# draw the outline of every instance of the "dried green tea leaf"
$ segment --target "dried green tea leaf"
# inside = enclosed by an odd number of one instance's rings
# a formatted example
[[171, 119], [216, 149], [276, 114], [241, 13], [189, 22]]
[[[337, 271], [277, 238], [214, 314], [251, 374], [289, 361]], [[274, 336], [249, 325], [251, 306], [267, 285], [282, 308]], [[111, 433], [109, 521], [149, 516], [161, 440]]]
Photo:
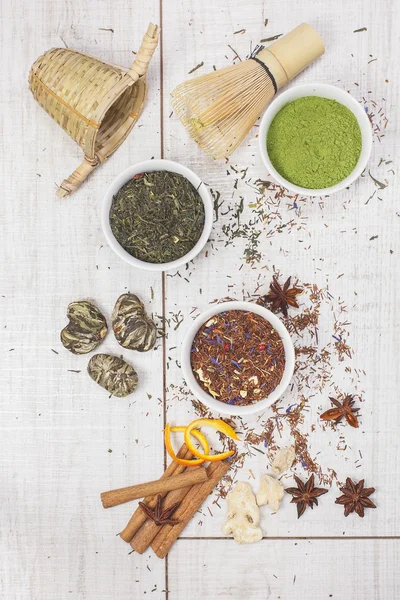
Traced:
[[91, 378], [102, 387], [106, 389], [109, 393], [117, 397], [125, 397], [132, 393], [136, 388], [138, 381], [138, 375], [131, 365], [130, 365], [121, 358], [115, 356], [104, 354], [96, 354], [90, 360], [88, 366], [88, 372]]
[[198, 64], [187, 73], [190, 74], [191, 74], [203, 66], [204, 66], [204, 61], [202, 61], [202, 62]]
[[270, 37], [261, 39], [260, 42], [261, 43], [269, 42], [272, 41], [276, 40], [282, 36], [283, 35], [282, 33]]
[[374, 177], [372, 175], [369, 169], [368, 171], [369, 175], [372, 180], [377, 186], [379, 189], [383, 189], [387, 187], [387, 184], [385, 184], [378, 180]]
[[156, 171], [136, 175], [133, 179], [124, 185], [113, 198], [110, 210], [110, 225], [114, 236], [121, 246], [131, 255], [142, 261], [157, 264], [173, 261], [185, 255], [196, 245], [203, 231], [205, 219], [205, 211], [201, 196], [188, 179], [179, 174], [167, 171]]
[[146, 352], [153, 348], [156, 341], [157, 329], [155, 324], [147, 315], [143, 304], [137, 296], [133, 294], [128, 293], [120, 296], [115, 305], [112, 315], [112, 325], [116, 339], [121, 346], [142, 352]]
[[66, 349], [75, 354], [85, 354], [90, 352], [96, 348], [102, 341], [107, 333], [107, 323], [105, 318], [96, 306], [91, 302], [82, 300], [82, 301], [73, 302], [68, 305], [67, 314], [69, 321], [68, 325], [61, 331], [60, 337], [62, 343]]

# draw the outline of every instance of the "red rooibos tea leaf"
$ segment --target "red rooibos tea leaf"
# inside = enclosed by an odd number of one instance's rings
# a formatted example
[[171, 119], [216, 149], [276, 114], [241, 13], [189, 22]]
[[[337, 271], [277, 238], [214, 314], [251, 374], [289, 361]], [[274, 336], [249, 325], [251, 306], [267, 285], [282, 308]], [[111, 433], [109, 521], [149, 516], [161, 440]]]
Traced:
[[199, 384], [208, 394], [225, 403], [243, 405], [252, 404], [268, 396], [280, 382], [285, 368], [285, 353], [281, 337], [271, 324], [264, 318], [251, 312], [238, 310], [232, 310], [220, 313], [211, 318], [200, 328], [193, 341], [191, 355], [191, 363], [194, 374]]

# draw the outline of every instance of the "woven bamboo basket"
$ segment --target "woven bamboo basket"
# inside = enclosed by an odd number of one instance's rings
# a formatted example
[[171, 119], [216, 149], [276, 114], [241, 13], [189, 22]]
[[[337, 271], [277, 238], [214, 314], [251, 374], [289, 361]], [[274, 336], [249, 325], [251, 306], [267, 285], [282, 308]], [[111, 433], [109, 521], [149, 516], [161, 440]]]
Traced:
[[97, 166], [105, 161], [123, 142], [135, 124], [141, 113], [147, 94], [147, 84], [145, 76], [150, 61], [157, 46], [160, 30], [158, 26], [150, 24], [131, 68], [127, 69], [110, 64], [81, 52], [63, 48], [52, 49], [40, 56], [32, 66], [29, 77], [29, 86], [35, 99], [50, 116], [79, 144], [84, 153], [84, 159], [81, 165], [63, 182], [57, 191], [57, 196], [62, 198], [75, 191], [79, 186]]

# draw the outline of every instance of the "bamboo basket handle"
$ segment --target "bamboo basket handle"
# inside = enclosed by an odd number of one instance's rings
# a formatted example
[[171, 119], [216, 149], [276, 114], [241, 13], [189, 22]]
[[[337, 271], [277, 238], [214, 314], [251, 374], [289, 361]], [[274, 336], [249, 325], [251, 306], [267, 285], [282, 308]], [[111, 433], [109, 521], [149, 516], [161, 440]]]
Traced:
[[56, 193], [57, 198], [63, 198], [68, 195], [74, 192], [81, 184], [91, 173], [100, 163], [100, 159], [96, 158], [94, 160], [90, 160], [85, 157], [84, 160], [78, 168], [65, 180], [61, 184]]
[[[146, 33], [143, 38], [141, 45], [130, 70], [125, 74], [131, 78], [131, 86], [141, 77], [144, 76], [147, 71], [149, 63], [158, 44], [160, 30], [159, 26], [150, 23]], [[56, 193], [57, 197], [63, 198], [76, 190], [81, 184], [101, 162], [99, 157], [96, 157], [92, 160], [85, 157], [81, 164], [67, 179], [63, 181]]]
[[146, 33], [143, 38], [141, 45], [131, 68], [127, 73], [131, 78], [134, 83], [147, 72], [148, 66], [151, 59], [158, 44], [160, 32], [160, 27], [151, 23], [150, 22]]

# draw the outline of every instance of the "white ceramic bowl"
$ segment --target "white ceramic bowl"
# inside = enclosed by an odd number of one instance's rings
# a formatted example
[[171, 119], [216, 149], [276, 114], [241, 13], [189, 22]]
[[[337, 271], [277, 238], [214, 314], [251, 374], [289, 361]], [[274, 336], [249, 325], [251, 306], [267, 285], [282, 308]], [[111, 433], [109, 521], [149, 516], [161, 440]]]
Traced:
[[[326, 84], [313, 83], [295, 86], [280, 94], [268, 107], [261, 120], [259, 132], [259, 147], [263, 161], [268, 170], [277, 183], [289, 190], [304, 196], [314, 196], [329, 195], [344, 189], [350, 185], [359, 177], [366, 166], [369, 159], [372, 147], [372, 130], [370, 122], [364, 108], [348, 93], [338, 87]], [[335, 100], [347, 107], [355, 116], [359, 124], [362, 137], [362, 148], [359, 159], [355, 168], [344, 180], [333, 186], [321, 189], [309, 189], [293, 184], [280, 175], [273, 166], [268, 155], [266, 142], [269, 126], [282, 107], [292, 101], [305, 96], [317, 96]]]
[[[211, 233], [213, 220], [213, 205], [209, 191], [200, 178], [192, 171], [186, 167], [178, 163], [172, 161], [161, 159], [154, 159], [138, 163], [129, 167], [120, 173], [113, 181], [106, 191], [101, 208], [101, 223], [104, 234], [109, 245], [118, 256], [133, 266], [150, 271], [165, 271], [177, 268], [185, 264], [197, 256], [205, 245]], [[113, 197], [121, 188], [125, 184], [133, 178], [137, 174], [145, 172], [159, 171], [161, 170], [168, 171], [180, 174], [187, 178], [198, 191], [204, 204], [205, 216], [205, 221], [203, 231], [196, 245], [186, 254], [177, 260], [161, 264], [150, 263], [140, 260], [129, 254], [119, 243], [112, 232], [109, 220], [109, 215]]]
[[[295, 364], [295, 355], [293, 343], [287, 330], [283, 323], [277, 316], [267, 309], [254, 303], [237, 301], [229, 301], [211, 307], [196, 318], [186, 333], [183, 341], [181, 362], [184, 379], [194, 395], [209, 408], [215, 412], [230, 415], [243, 416], [259, 412], [271, 406], [283, 393], [287, 387], [292, 377]], [[194, 376], [191, 365], [191, 350], [193, 341], [200, 327], [215, 315], [228, 310], [240, 310], [255, 313], [266, 319], [278, 332], [282, 340], [285, 352], [285, 368], [281, 381], [272, 393], [267, 397], [253, 404], [244, 406], [227, 404], [214, 398], [202, 389]]]

